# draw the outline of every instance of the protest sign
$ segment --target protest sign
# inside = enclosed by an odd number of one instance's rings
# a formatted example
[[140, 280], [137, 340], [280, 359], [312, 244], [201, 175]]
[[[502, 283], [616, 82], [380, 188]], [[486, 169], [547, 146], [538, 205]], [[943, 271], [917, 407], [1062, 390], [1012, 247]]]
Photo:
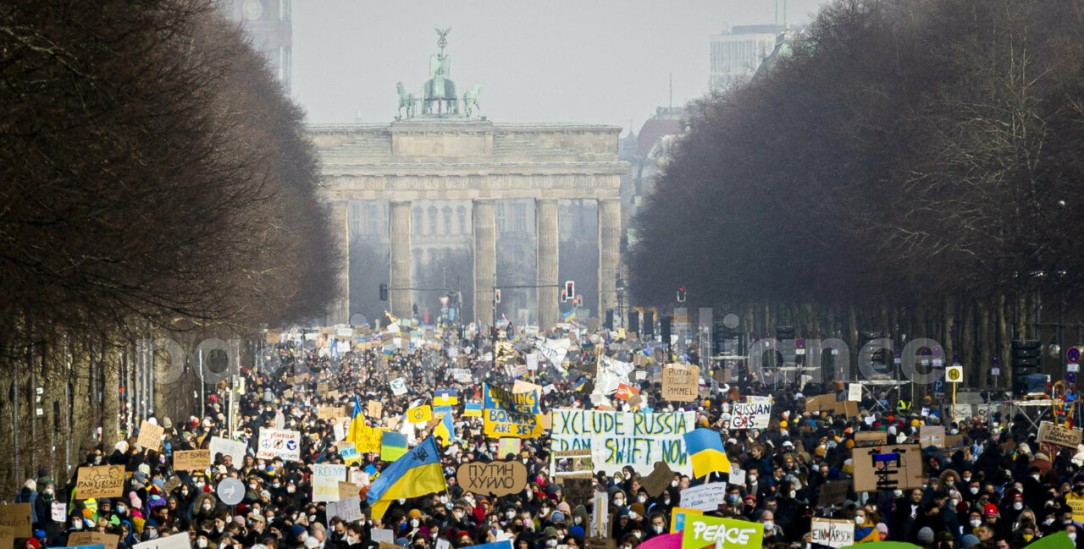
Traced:
[[[211, 461], [211, 451], [208, 449], [183, 451], [178, 450], [173, 453], [173, 467], [175, 471], [191, 471], [207, 469]], [[238, 462], [234, 462], [235, 467], [241, 464]]]
[[371, 531], [371, 540], [381, 543], [394, 543], [394, 534], [391, 529], [379, 528], [373, 528]]
[[920, 446], [916, 444], [910, 445], [886, 445], [860, 449], [856, 448], [853, 453], [854, 481], [854, 492], [868, 492], [889, 490], [923, 488], [923, 461]]
[[635, 396], [639, 396], [640, 390], [633, 386], [621, 382], [614, 394], [615, 399], [626, 401]]
[[697, 400], [700, 375], [699, 368], [695, 366], [686, 366], [678, 364], [671, 364], [664, 367], [662, 371], [662, 399], [679, 402], [691, 402]]
[[587, 505], [594, 491], [594, 480], [591, 478], [569, 478], [560, 480], [563, 488], [563, 494], [572, 506], [581, 505]]
[[855, 417], [858, 415], [858, 403], [853, 401], [835, 401], [834, 406], [829, 409], [833, 414], [838, 416]]
[[502, 438], [498, 440], [497, 457], [500, 458], [506, 458], [510, 454], [517, 454], [520, 452], [522, 440], [515, 438]]
[[[31, 510], [31, 503], [17, 503], [13, 504], [0, 504], [0, 526], [10, 528], [13, 534], [17, 538], [28, 538], [32, 536]], [[123, 473], [123, 467], [120, 468]]]
[[650, 497], [656, 497], [662, 493], [674, 478], [672, 470], [667, 466], [665, 462], [657, 461], [654, 465], [652, 472], [642, 480], [642, 485]]
[[401, 396], [407, 394], [408, 390], [405, 380], [402, 378], [397, 378], [390, 381], [389, 385], [394, 395]]
[[134, 544], [131, 549], [191, 549], [191, 541], [188, 533], [185, 532], [169, 536]]
[[80, 499], [122, 497], [125, 477], [123, 466], [100, 466], [96, 467], [80, 467], [77, 474], [76, 497]]
[[862, 393], [863, 387], [861, 383], [850, 383], [848, 386], [848, 396], [846, 400], [856, 402], [861, 402], [862, 398]]
[[729, 477], [728, 482], [732, 485], [736, 485], [741, 486], [745, 484], [746, 478], [746, 473], [744, 470], [740, 469], [735, 466], [732, 466], [729, 473]]
[[345, 416], [348, 417], [352, 414], [352, 410], [337, 406], [319, 406], [317, 409], [317, 415], [318, 419], [328, 420]]
[[360, 495], [361, 486], [352, 482], [339, 481], [338, 485], [339, 501], [343, 501], [348, 499], [351, 497], [356, 497]]
[[650, 413], [560, 409], [553, 412], [551, 435], [552, 451], [590, 448], [592, 452], [592, 464], [594, 468], [612, 474], [627, 466], [644, 475], [650, 473], [656, 461], [663, 461], [675, 472], [682, 474], [692, 474], [692, 468], [684, 443], [684, 434], [694, 428], [695, 412]]
[[456, 382], [461, 383], [468, 384], [473, 382], [473, 377], [470, 370], [466, 368], [451, 368], [449, 372], [451, 376]]
[[140, 427], [137, 442], [143, 449], [155, 450], [159, 449], [165, 430], [160, 425], [153, 424], [146, 420], [142, 420]]
[[271, 459], [278, 457], [286, 461], [300, 461], [300, 432], [289, 430], [273, 429], [264, 427], [260, 430], [258, 450], [255, 457], [262, 459]]
[[68, 534], [67, 545], [69, 547], [85, 546], [100, 545], [107, 548], [112, 549], [116, 548], [119, 542], [119, 536], [114, 534], [106, 534], [95, 532], [72, 532]]
[[56, 522], [63, 523], [67, 520], [67, 503], [52, 501], [50, 508], [50, 515], [52, 520]]
[[487, 463], [481, 462], [469, 462], [461, 464], [458, 468], [456, 477], [459, 485], [464, 489], [482, 496], [494, 496], [498, 497], [518, 493], [526, 487], [527, 481], [527, 469], [520, 461], [492, 461]]
[[847, 495], [850, 488], [850, 482], [846, 480], [833, 480], [821, 485], [818, 504], [822, 506], [837, 504], [841, 504], [847, 499]]
[[579, 449], [581, 450], [551, 451], [551, 476], [562, 479], [573, 478], [593, 478], [593, 471], [591, 449]]
[[224, 455], [231, 455], [233, 466], [238, 467], [243, 463], [243, 459], [247, 451], [247, 446], [244, 442], [236, 441], [220, 437], [212, 436], [209, 445], [209, 459], [205, 466], [209, 467], [216, 456], [220, 453]]
[[702, 515], [702, 511], [695, 509], [680, 507], [672, 507], [671, 512], [670, 533], [681, 532], [684, 530], [686, 517]]
[[732, 407], [730, 428], [735, 429], [766, 429], [769, 423], [771, 412], [771, 404], [764, 401], [756, 402], [735, 402]]
[[883, 431], [862, 431], [862, 432], [855, 433], [854, 441], [855, 439], [855, 449], [882, 445], [887, 443], [887, 433]]
[[704, 549], [708, 547], [713, 547], [719, 549], [731, 549], [759, 547], [763, 547], [763, 523], [741, 520], [721, 518], [702, 515], [685, 517], [681, 549]]
[[378, 420], [382, 418], [383, 404], [379, 401], [371, 400], [367, 402], [366, 412], [365, 414], [368, 419], [374, 420]]
[[945, 430], [944, 426], [925, 425], [920, 427], [919, 441], [920, 446], [924, 448], [928, 446], [944, 447], [945, 437]]
[[945, 440], [944, 447], [950, 449], [962, 448], [965, 442], [965, 438], [964, 434], [960, 433], [961, 434], [949, 435], [945, 435]]
[[1070, 499], [1066, 501], [1067, 505], [1071, 508], [1072, 512], [1073, 519], [1079, 522], [1084, 521], [1084, 500], [1078, 499]]
[[536, 438], [541, 436], [543, 431], [539, 409], [539, 394], [535, 392], [515, 393], [483, 383], [483, 426], [486, 435], [495, 438], [509, 437], [520, 438]]
[[341, 442], [339, 445], [339, 453], [346, 465], [351, 465], [361, 460], [361, 456], [356, 447], [355, 443], [351, 442]]
[[806, 397], [805, 402], [805, 411], [810, 412], [819, 412], [823, 410], [832, 411], [835, 409], [836, 398], [835, 394], [827, 394], [818, 396]]
[[535, 392], [537, 396], [542, 394], [542, 386], [522, 380], [516, 380], [513, 385], [512, 392], [516, 394], [531, 392]]
[[346, 480], [346, 466], [339, 464], [313, 464], [313, 471], [312, 480], [313, 502], [328, 502], [339, 501], [339, 482]]
[[817, 517], [813, 517], [811, 524], [811, 543], [824, 545], [835, 548], [840, 548], [849, 546], [854, 543], [854, 521], [848, 520], [836, 520]]
[[701, 510], [708, 512], [717, 510], [720, 505], [725, 503], [726, 499], [726, 482], [714, 482], [690, 487], [680, 491], [681, 506]]
[[615, 549], [617, 541], [609, 537], [586, 537], [584, 545], [585, 549]]
[[381, 451], [382, 436], [384, 431], [380, 429], [363, 426], [359, 426], [355, 435], [355, 449], [359, 454], [368, 452], [377, 453]]
[[360, 520], [362, 519], [362, 514], [360, 508], [360, 498], [355, 491], [354, 496], [340, 499], [340, 501], [327, 502], [325, 510], [325, 516], [329, 518], [338, 517], [348, 523]]
[[1037, 439], [1038, 443], [1048, 443], [1060, 446], [1074, 448], [1081, 444], [1082, 436], [1082, 430], [1078, 428], [1068, 428], [1048, 421], [1044, 421], [1040, 423]]
[[406, 414], [407, 419], [410, 423], [417, 424], [426, 423], [432, 419], [432, 408], [428, 405], [421, 405], [407, 409]]

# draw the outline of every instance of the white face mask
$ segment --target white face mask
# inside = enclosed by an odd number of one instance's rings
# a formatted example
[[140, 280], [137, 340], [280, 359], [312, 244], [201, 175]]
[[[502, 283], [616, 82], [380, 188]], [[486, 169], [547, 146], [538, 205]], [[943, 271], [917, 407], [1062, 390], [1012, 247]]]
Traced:
[[1077, 533], [1075, 532], [1071, 533], [1068, 533], [1067, 535], [1071, 541], [1075, 542], [1077, 538]]
[[854, 520], [857, 525], [862, 525], [865, 521], [865, 517], [863, 516], [856, 516], [855, 515]]
[[205, 503], [202, 505], [202, 509], [205, 511], [210, 511], [212, 507], [211, 504], [207, 503]]
[[656, 534], [661, 534], [663, 530], [663, 525], [654, 525], [653, 524], [652, 529]]
[[677, 487], [679, 483], [678, 482], [677, 480], [673, 480], [671, 483], [672, 488], [673, 487]]
[[902, 490], [897, 490], [899, 489], [893, 491], [893, 493], [894, 497], [899, 498], [903, 496], [903, 494]]
[[970, 489], [970, 493], [973, 495], [977, 495], [979, 491], [979, 488], [977, 487], [971, 487]]
[[766, 532], [774, 529], [774, 521], [770, 520], [768, 520], [764, 522], [764, 528]]
[[628, 515], [630, 520], [638, 520], [639, 518], [638, 514], [634, 511], [630, 511]]
[[980, 526], [982, 522], [981, 520], [977, 519], [973, 519], [969, 522], [972, 528], [976, 528]]
[[[624, 498], [615, 498], [614, 501], [614, 505], [617, 506], [623, 506], [625, 502]], [[542, 510], [545, 511], [545, 509]]]
[[197, 546], [201, 548], [206, 548], [207, 546], [207, 540], [204, 538], [201, 538], [197, 539]]
[[415, 518], [416, 519], [411, 519], [410, 523], [411, 527], [415, 528], [419, 527], [420, 523], [420, 520]]
[[1012, 506], [1013, 509], [1018, 511], [1023, 509], [1023, 503], [1021, 502], [1014, 502]]
[[795, 490], [791, 490], [789, 493], [789, 497], [792, 499], [796, 498], [796, 492]]
[[510, 520], [514, 518], [516, 514], [514, 510], [510, 510], [506, 512], [506, 518]]
[[644, 503], [646, 502], [648, 498], [644, 495], [641, 495], [637, 498], [640, 503]]
[[351, 536], [346, 536], [345, 539], [348, 545], [353, 545], [357, 543], [357, 539]]
[[554, 547], [558, 544], [556, 539], [550, 539], [546, 540], [545, 545], [548, 547]]

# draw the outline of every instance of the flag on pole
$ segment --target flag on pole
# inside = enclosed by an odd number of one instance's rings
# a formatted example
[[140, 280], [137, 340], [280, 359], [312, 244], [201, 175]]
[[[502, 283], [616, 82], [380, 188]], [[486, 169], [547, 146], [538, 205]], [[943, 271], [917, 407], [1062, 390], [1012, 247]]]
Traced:
[[726, 455], [719, 432], [705, 428], [698, 428], [690, 432], [684, 434], [686, 449], [693, 467], [694, 477], [701, 477], [711, 472], [730, 473], [730, 463]]
[[382, 473], [371, 485], [367, 496], [374, 518], [382, 518], [390, 503], [397, 499], [418, 497], [437, 492], [447, 490], [447, 485], [441, 466], [437, 445], [433, 437], [429, 437], [420, 444], [406, 453], [385, 469]]

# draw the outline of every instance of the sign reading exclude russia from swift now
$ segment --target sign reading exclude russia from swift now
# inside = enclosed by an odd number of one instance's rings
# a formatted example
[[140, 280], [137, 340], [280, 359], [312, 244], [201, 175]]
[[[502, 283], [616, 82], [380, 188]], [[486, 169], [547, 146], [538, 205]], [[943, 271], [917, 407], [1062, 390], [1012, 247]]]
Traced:
[[763, 540], [763, 523], [698, 515], [699, 516], [686, 516], [682, 538], [681, 549], [704, 549], [710, 547], [718, 547], [726, 549], [761, 547]]

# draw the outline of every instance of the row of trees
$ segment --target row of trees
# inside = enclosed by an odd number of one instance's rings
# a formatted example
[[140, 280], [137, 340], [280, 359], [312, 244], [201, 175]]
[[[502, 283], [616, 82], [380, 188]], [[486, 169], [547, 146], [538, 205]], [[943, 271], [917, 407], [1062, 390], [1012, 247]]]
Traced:
[[[333, 270], [337, 261], [323, 206], [317, 201], [318, 166], [302, 125], [303, 113], [286, 98], [262, 58], [210, 0], [105, 0], [90, 8], [75, 0], [33, 0], [0, 6], [0, 213], [0, 368], [13, 383], [0, 412], [13, 421], [0, 421], [0, 437], [7, 442], [21, 433], [52, 432], [54, 414], [74, 420], [78, 444], [104, 419], [106, 441], [116, 436], [109, 417], [79, 407], [116, 407], [117, 368], [132, 361], [130, 342], [135, 338], [194, 330], [224, 336], [251, 333], [263, 323], [274, 325], [321, 316], [335, 293]], [[47, 439], [23, 446], [25, 471], [49, 456]], [[32, 405], [16, 409], [19, 399], [47, 404], [39, 417]], [[18, 477], [24, 473], [4, 462], [0, 467]], [[32, 385], [45, 387], [46, 395], [36, 394]]]
[[995, 0], [978, 4], [965, 0], [839, 0], [823, 8], [792, 54], [743, 87], [692, 104], [688, 130], [634, 225], [638, 241], [629, 258], [633, 290], [640, 302], [666, 304], [679, 284], [689, 288], [690, 302], [743, 313], [748, 329], [769, 336], [773, 325], [795, 323], [806, 336], [842, 335], [856, 343], [860, 331], [940, 338], [985, 380], [985, 368], [998, 353], [1005, 367], [1010, 338], [1038, 335], [1033, 320], [1042, 298], [1064, 300], [1084, 279], [1084, 258], [1075, 249], [1084, 231], [1078, 221], [1084, 172], [1084, 40], [1084, 5], [1075, 1]]

